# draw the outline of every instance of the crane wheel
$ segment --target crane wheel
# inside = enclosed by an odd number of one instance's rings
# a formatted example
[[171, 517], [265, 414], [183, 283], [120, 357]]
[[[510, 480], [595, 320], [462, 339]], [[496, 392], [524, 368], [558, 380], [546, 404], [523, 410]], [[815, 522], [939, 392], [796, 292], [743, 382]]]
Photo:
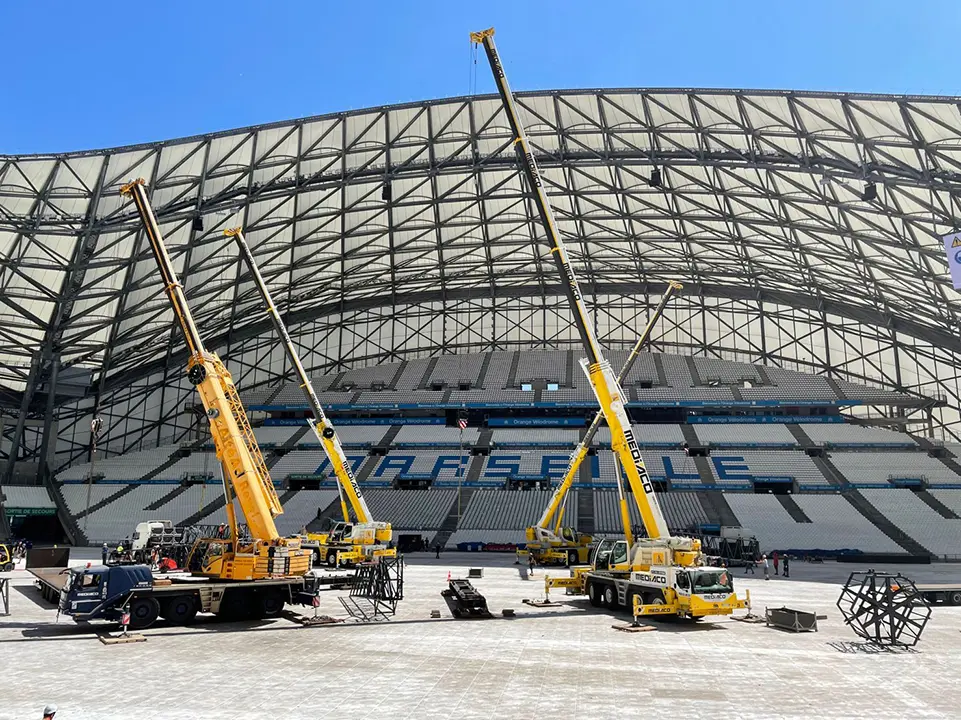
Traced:
[[952, 592], [949, 596], [949, 603], [952, 605], [961, 605], [961, 592]]
[[188, 625], [193, 621], [198, 611], [196, 601], [194, 597], [189, 595], [180, 595], [167, 600], [161, 608], [161, 616], [173, 625]]
[[578, 555], [576, 551], [572, 550], [568, 552], [568, 565], [576, 565], [578, 562]]
[[326, 557], [326, 563], [329, 568], [337, 568], [337, 554], [336, 550], [328, 550]]
[[610, 609], [617, 609], [618, 605], [617, 593], [615, 587], [612, 585], [606, 585], [603, 589], [603, 605]]
[[588, 581], [587, 592], [590, 603], [593, 607], [601, 607], [602, 603], [602, 588], [596, 583]]
[[265, 590], [258, 593], [257, 604], [258, 615], [263, 618], [272, 618], [280, 616], [283, 611], [285, 604], [285, 600], [283, 594], [277, 590]]
[[2, 571], [4, 572], [8, 572], [13, 571], [15, 566], [13, 562], [7, 562], [2, 565]]
[[159, 604], [155, 597], [139, 597], [132, 600], [129, 607], [130, 619], [130, 627], [133, 629], [145, 629], [154, 623], [158, 617], [159, 613]]
[[240, 588], [226, 590], [221, 601], [220, 607], [217, 615], [219, 619], [229, 622], [243, 620], [249, 618], [253, 609], [251, 591]]

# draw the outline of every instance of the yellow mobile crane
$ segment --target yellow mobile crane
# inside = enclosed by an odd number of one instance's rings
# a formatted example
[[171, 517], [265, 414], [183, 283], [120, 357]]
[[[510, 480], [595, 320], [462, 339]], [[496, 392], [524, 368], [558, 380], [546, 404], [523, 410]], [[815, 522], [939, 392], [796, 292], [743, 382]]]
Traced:
[[[238, 393], [230, 374], [218, 356], [206, 350], [188, 307], [183, 289], [176, 275], [146, 193], [144, 180], [131, 181], [121, 189], [121, 193], [132, 197], [143, 224], [169, 299], [182, 331], [188, 348], [187, 379], [198, 389], [208, 420], [217, 455], [223, 466], [227, 516], [231, 534], [229, 542], [222, 538], [202, 538], [192, 547], [188, 561], [188, 569], [203, 576], [225, 580], [251, 580], [281, 577], [301, 577], [310, 570], [311, 554], [302, 548], [300, 537], [282, 537], [273, 519], [283, 511]], [[240, 545], [232, 496], [237, 497], [253, 541]]]
[[[308, 541], [318, 543], [312, 548], [317, 562], [324, 560], [329, 566], [350, 565], [378, 556], [395, 557], [397, 551], [391, 546], [392, 530], [390, 523], [373, 521], [370, 511], [332, 424], [326, 416], [252, 254], [241, 228], [224, 230], [224, 235], [234, 238], [266, 306], [268, 314], [295, 372], [314, 417], [308, 423], [326, 453], [337, 480], [344, 521], [336, 524], [329, 533], [307, 535]], [[354, 514], [355, 522], [351, 522], [345, 495]]]
[[[587, 456], [592, 442], [604, 417], [602, 412], [597, 412], [583, 438], [573, 452], [562, 481], [553, 494], [544, 512], [535, 525], [526, 529], [526, 549], [523, 553], [533, 553], [538, 564], [563, 564], [572, 565], [589, 562], [593, 537], [562, 525], [564, 512], [563, 503], [576, 479], [578, 470]], [[642, 348], [646, 343], [654, 326], [675, 291], [682, 289], [681, 283], [671, 281], [626, 360], [617, 379], [619, 383], [627, 377]]]
[[592, 604], [633, 608], [634, 615], [667, 614], [695, 617], [730, 614], [735, 608], [748, 606], [734, 594], [731, 576], [725, 569], [704, 567], [698, 539], [671, 537], [626, 412], [624, 394], [609, 362], [604, 359], [585, 306], [579, 285], [557, 227], [530, 144], [519, 119], [512, 94], [493, 40], [494, 28], [470, 35], [472, 41], [483, 45], [512, 131], [516, 148], [558, 270], [564, 279], [563, 286], [588, 357], [581, 361], [611, 432], [612, 447], [626, 476], [648, 537], [635, 542], [630, 525], [625, 494], [621, 493], [620, 503], [625, 539], [600, 542], [595, 552], [592, 565], [582, 571], [574, 569], [570, 578], [548, 578], [546, 587], [566, 587], [587, 592]]

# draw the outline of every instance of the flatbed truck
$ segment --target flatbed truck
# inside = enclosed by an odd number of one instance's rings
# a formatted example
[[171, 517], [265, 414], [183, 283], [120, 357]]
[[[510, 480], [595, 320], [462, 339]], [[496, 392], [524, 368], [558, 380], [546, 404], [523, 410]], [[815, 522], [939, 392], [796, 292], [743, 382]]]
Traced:
[[279, 616], [287, 604], [312, 605], [322, 587], [333, 589], [348, 585], [352, 578], [345, 573], [335, 575], [314, 571], [303, 576], [267, 578], [247, 581], [224, 581], [183, 573], [172, 573], [157, 577], [145, 564], [96, 565], [67, 568], [41, 568], [30, 571], [39, 581], [42, 597], [58, 604], [59, 613], [81, 622], [100, 620], [119, 622], [125, 612], [129, 612], [131, 629], [145, 629], [161, 617], [173, 625], [189, 625], [198, 613], [211, 613], [226, 620], [259, 619]]

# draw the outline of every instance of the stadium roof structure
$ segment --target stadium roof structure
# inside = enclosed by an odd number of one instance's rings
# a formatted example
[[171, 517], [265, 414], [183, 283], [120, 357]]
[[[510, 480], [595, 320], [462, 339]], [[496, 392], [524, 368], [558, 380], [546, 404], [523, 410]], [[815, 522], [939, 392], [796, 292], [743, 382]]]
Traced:
[[[578, 346], [524, 183], [501, 105], [496, 96], [471, 96], [354, 111], [118, 149], [42, 156], [0, 156], [0, 382], [9, 406], [34, 407], [56, 363], [92, 372], [88, 396], [102, 408], [135, 385], [144, 396], [180, 374], [185, 356], [134, 208], [118, 192], [126, 181], [143, 176], [202, 333], [248, 386], [275, 380], [285, 372], [266, 319], [224, 228], [241, 225], [310, 368], [318, 372], [446, 352]], [[665, 316], [655, 349], [791, 367], [958, 403], [961, 297], [952, 288], [940, 236], [961, 226], [961, 98], [735, 90], [603, 89], [516, 93], [518, 103], [602, 340], [611, 344], [631, 343], [645, 314], [670, 279], [683, 281], [686, 291]], [[949, 430], [959, 420], [953, 411], [939, 421]]]

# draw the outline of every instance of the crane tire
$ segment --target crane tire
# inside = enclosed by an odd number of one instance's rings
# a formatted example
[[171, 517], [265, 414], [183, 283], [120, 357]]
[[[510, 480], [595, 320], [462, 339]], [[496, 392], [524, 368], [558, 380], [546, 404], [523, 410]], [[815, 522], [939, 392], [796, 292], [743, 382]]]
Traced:
[[588, 580], [587, 588], [587, 592], [590, 603], [593, 607], [601, 607], [602, 603], [602, 588], [596, 583]]
[[13, 571], [15, 566], [13, 562], [8, 562], [3, 564], [2, 569], [3, 572], [9, 572]]
[[617, 589], [612, 585], [605, 585], [603, 589], [603, 605], [608, 608], [613, 610], [618, 608]]
[[328, 550], [326, 557], [326, 563], [329, 568], [337, 568], [337, 554], [336, 550]]
[[578, 555], [576, 551], [572, 550], [568, 552], [568, 565], [576, 565], [578, 562]]
[[130, 627], [133, 629], [145, 629], [154, 623], [158, 617], [160, 608], [157, 599], [151, 596], [133, 598], [129, 606], [130, 620]]
[[949, 594], [949, 603], [952, 605], [961, 605], [961, 592], [956, 591]]
[[285, 599], [281, 591], [274, 589], [265, 590], [258, 594], [258, 613], [260, 617], [269, 618], [279, 617], [283, 611], [285, 604]]
[[192, 595], [179, 595], [168, 600], [161, 606], [161, 616], [170, 623], [176, 625], [188, 625], [193, 621], [198, 611], [196, 600]]

